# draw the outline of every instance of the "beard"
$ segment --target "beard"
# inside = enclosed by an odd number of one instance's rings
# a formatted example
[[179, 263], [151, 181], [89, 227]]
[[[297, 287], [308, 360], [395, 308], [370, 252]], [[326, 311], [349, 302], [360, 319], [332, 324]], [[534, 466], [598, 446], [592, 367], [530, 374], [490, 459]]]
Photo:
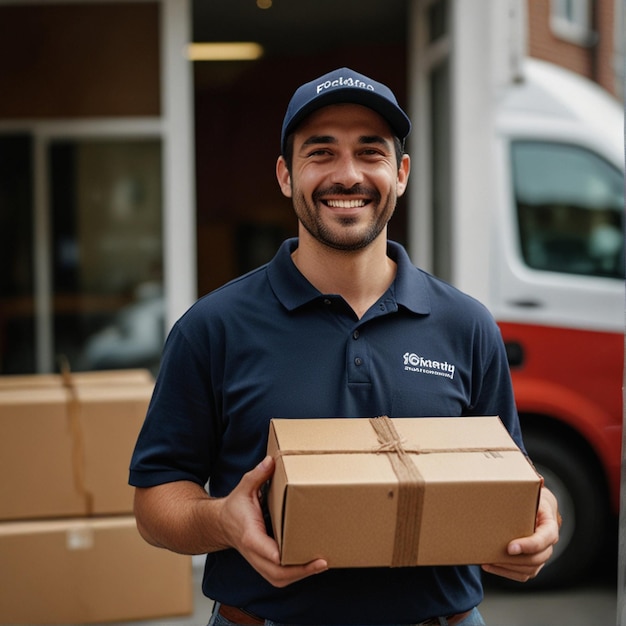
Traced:
[[[310, 201], [306, 199], [303, 193], [295, 187], [292, 191], [293, 204], [296, 215], [301, 224], [314, 239], [331, 248], [342, 251], [356, 251], [365, 248], [377, 238], [385, 228], [394, 212], [397, 198], [395, 194], [390, 194], [383, 203], [381, 194], [376, 190], [357, 185], [349, 189], [339, 186], [315, 190]], [[352, 196], [369, 197], [368, 210], [370, 215], [324, 217], [325, 208], [320, 198], [331, 195], [348, 199]]]

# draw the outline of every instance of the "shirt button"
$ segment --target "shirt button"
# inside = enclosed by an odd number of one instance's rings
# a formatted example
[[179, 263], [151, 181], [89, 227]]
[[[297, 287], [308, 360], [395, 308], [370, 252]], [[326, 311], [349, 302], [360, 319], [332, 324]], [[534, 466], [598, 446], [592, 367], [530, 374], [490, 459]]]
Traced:
[[323, 301], [325, 305], [331, 305], [331, 300], [327, 298], [325, 298], [324, 301]]
[[386, 308], [384, 303], [380, 303], [379, 305], [379, 309], [382, 311], [384, 311]]
[[354, 360], [355, 365], [357, 366], [361, 366], [363, 362], [361, 358], [360, 357], [356, 357]]
[[358, 339], [360, 334], [358, 330], [355, 330], [353, 333], [353, 339]]

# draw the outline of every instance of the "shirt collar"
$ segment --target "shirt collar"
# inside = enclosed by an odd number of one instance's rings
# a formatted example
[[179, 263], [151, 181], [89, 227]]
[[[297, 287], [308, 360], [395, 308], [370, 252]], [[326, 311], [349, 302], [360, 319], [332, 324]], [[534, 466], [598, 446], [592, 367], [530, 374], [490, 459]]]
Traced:
[[397, 273], [394, 282], [396, 300], [398, 305], [418, 314], [430, 314], [431, 310], [430, 298], [425, 273], [414, 265], [404, 247], [394, 241], [388, 241], [387, 254], [397, 265]]
[[[275, 256], [270, 262], [267, 269], [270, 285], [276, 296], [286, 309], [292, 311], [314, 300], [318, 299], [323, 295], [301, 274], [291, 259], [292, 252], [297, 248], [298, 238], [292, 238], [283, 242]], [[429, 314], [431, 309], [429, 295], [424, 273], [412, 264], [407, 252], [399, 243], [388, 241], [388, 256], [397, 263], [397, 271], [392, 290], [398, 305], [418, 314]]]

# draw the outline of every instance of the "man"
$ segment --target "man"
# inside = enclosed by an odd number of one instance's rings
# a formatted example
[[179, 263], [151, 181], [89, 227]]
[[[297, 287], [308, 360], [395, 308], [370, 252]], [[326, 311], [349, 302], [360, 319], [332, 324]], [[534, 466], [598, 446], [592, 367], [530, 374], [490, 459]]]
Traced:
[[[517, 444], [522, 444], [505, 353], [496, 324], [481, 304], [413, 266], [403, 248], [387, 240], [387, 224], [408, 182], [410, 162], [402, 148], [411, 124], [388, 87], [344, 67], [298, 88], [290, 102], [283, 125], [277, 176], [283, 194], [291, 198], [299, 223], [299, 238], [285, 242], [271, 262], [200, 299], [177, 323], [168, 337], [154, 395], [131, 465], [131, 484], [136, 486], [135, 511], [140, 532], [149, 543], [183, 553], [208, 553], [202, 591], [217, 602], [210, 624], [464, 624], [484, 624], [476, 607], [483, 598], [479, 566], [329, 569], [323, 559], [297, 566], [281, 567], [278, 548], [264, 514], [260, 492], [273, 473], [274, 460], [264, 456], [270, 418], [329, 417], [500, 415]], [[482, 566], [487, 571], [521, 581], [537, 575], [559, 537], [555, 496], [543, 489], [535, 534], [510, 542], [507, 562]], [[455, 366], [452, 377], [429, 375], [404, 366], [404, 360], [411, 352]]]

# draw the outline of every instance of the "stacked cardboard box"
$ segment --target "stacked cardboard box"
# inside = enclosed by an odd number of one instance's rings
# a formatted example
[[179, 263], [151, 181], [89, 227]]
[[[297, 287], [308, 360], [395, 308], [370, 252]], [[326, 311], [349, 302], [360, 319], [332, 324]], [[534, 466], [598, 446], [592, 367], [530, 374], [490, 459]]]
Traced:
[[83, 624], [97, 622], [137, 620], [192, 613], [191, 563], [188, 558], [149, 546], [138, 536], [133, 515], [114, 517], [74, 518], [64, 520], [44, 520], [20, 522], [3, 522], [0, 526], [0, 559], [2, 566], [0, 589], [0, 624]]
[[130, 457], [153, 390], [153, 377], [145, 370], [132, 370], [55, 375], [0, 376], [0, 563], [0, 624], [71, 624], [141, 619], [192, 613], [192, 559], [148, 546], [139, 535], [132, 512], [133, 489], [127, 484]]

